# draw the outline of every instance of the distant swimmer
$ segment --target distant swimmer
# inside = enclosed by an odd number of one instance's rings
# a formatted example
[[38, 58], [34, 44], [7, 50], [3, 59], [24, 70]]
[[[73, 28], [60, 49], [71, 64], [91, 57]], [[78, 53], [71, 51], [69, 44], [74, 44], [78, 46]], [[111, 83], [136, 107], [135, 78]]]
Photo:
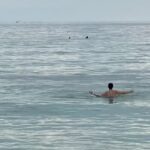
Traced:
[[90, 37], [86, 36], [85, 39], [88, 39]]
[[109, 90], [101, 94], [96, 94], [92, 91], [89, 91], [89, 93], [97, 97], [113, 98], [118, 96], [121, 95], [126, 94], [133, 93], [133, 90], [127, 91], [113, 90], [113, 83], [109, 83], [108, 86], [108, 88]]
[[71, 39], [70, 35], [68, 39]]

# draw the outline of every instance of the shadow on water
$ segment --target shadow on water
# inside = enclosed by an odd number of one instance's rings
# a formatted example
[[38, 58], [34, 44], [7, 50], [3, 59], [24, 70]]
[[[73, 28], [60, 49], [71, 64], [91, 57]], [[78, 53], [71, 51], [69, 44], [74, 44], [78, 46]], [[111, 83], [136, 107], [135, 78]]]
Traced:
[[113, 98], [109, 98], [108, 100], [109, 104], [113, 104], [114, 103], [114, 99]]

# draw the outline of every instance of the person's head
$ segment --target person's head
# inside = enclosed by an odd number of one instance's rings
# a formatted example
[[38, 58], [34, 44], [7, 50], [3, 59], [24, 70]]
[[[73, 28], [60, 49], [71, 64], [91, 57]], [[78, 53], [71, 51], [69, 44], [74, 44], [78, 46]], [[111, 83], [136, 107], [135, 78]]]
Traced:
[[113, 83], [109, 83], [108, 86], [108, 87], [111, 91], [113, 88]]

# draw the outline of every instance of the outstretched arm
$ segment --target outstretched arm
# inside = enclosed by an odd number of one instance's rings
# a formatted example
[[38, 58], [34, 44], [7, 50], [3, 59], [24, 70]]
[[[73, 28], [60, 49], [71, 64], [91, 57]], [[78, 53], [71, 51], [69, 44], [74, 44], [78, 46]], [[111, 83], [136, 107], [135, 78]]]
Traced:
[[89, 91], [90, 94], [96, 96], [97, 97], [101, 97], [101, 95], [95, 94], [93, 91]]
[[117, 91], [119, 95], [120, 94], [127, 94], [135, 92], [132, 90], [128, 91]]

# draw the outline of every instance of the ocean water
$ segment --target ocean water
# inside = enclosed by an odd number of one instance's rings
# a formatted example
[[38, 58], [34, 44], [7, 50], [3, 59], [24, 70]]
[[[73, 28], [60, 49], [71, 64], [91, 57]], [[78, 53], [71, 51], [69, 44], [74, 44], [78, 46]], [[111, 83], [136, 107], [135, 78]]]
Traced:
[[[109, 150], [141, 150], [150, 148], [150, 24], [54, 24], [46, 24], [42, 23], [32, 24], [20, 24], [1, 24], [0, 27], [0, 149], [3, 150], [61, 150]], [[115, 98], [113, 104], [109, 104], [109, 100], [92, 96], [87, 92], [90, 90], [100, 93], [106, 90], [108, 82], [113, 82], [116, 89], [127, 90], [134, 89], [134, 93]], [[90, 38], [85, 39], [86, 35]]]

